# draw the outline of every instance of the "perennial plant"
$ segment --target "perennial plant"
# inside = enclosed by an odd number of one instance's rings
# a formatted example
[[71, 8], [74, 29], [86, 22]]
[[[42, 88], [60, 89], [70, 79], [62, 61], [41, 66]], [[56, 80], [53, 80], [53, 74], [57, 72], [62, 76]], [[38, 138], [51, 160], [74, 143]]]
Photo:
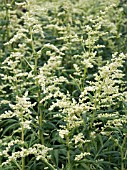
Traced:
[[0, 0], [0, 170], [42, 170], [46, 169], [53, 170], [127, 170], [127, 73], [127, 50], [126, 46], [127, 40], [127, 5], [126, 1], [114, 0], [54, 0], [50, 1], [40, 0]]

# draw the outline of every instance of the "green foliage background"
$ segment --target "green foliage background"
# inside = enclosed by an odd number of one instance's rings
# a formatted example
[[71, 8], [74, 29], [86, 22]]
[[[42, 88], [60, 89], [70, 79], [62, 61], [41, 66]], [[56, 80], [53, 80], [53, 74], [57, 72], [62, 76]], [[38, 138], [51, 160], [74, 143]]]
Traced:
[[64, 0], [28, 0], [24, 1], [18, 0], [0, 0], [0, 170], [42, 170], [46, 169], [61, 170], [125, 170], [127, 169], [127, 59], [127, 3], [123, 0]]

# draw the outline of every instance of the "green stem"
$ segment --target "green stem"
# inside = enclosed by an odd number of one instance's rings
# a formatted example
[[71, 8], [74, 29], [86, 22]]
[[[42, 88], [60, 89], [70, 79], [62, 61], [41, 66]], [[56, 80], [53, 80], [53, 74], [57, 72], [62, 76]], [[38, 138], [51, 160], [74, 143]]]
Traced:
[[[42, 129], [43, 125], [43, 112], [42, 108], [40, 104], [41, 98], [41, 93], [38, 81], [37, 79], [36, 82], [35, 81], [37, 87], [38, 87], [37, 97], [38, 105], [38, 110], [39, 118], [38, 116], [39, 128], [39, 139], [41, 144], [44, 144], [44, 138]], [[34, 69], [35, 72], [35, 76], [37, 73], [37, 62], [35, 59], [35, 71]]]
[[6, 12], [6, 23], [7, 21], [6, 25], [6, 29], [7, 37], [7, 42], [9, 40], [10, 34], [9, 22], [10, 18], [9, 11], [7, 4], [8, 4], [8, 0], [5, 0], [5, 4]]
[[69, 137], [68, 135], [66, 139], [67, 151], [67, 156], [68, 166], [69, 168], [71, 164], [70, 157], [70, 152], [69, 141]]
[[25, 159], [26, 158], [22, 157], [22, 170], [26, 169], [25, 168]]
[[122, 146], [120, 146], [120, 150], [121, 160], [121, 170], [125, 170], [124, 167], [124, 161], [123, 163], [124, 156]]
[[120, 147], [121, 160], [121, 170], [124, 170], [124, 161], [123, 163], [124, 159], [124, 154], [123, 149], [126, 142], [126, 135], [123, 140], [122, 146], [121, 144]]
[[92, 119], [90, 123], [90, 129], [91, 129], [93, 125], [96, 112], [94, 109], [92, 116]]
[[68, 161], [68, 165], [72, 164], [70, 162], [70, 149], [68, 147], [67, 155]]
[[35, 53], [35, 51], [33, 39], [32, 28], [30, 26], [30, 34], [31, 44], [33, 56]]
[[19, 169], [19, 170], [23, 170], [22, 169], [19, 164], [15, 161], [14, 162]]
[[[90, 128], [92, 128], [92, 124], [93, 125], [96, 113], [96, 111], [99, 107], [100, 110], [100, 106], [98, 102], [97, 101], [97, 93], [98, 95], [99, 96], [100, 96], [100, 89], [96, 91], [94, 97], [95, 95], [94, 100], [94, 105], [96, 110], [93, 110], [92, 119], [90, 123]], [[99, 98], [99, 97], [98, 97], [98, 98]]]
[[[43, 146], [44, 144], [44, 138], [42, 129], [43, 125], [43, 116], [42, 107], [41, 109], [40, 104], [38, 104], [39, 118], [39, 136], [40, 142]], [[40, 101], [40, 100], [39, 99], [39, 101]]]
[[123, 148], [126, 141], [126, 137], [125, 135], [122, 145], [117, 142], [119, 141], [116, 141], [113, 137], [112, 139], [116, 144], [119, 148], [120, 149], [121, 163], [121, 170], [125, 170], [124, 167], [124, 155]]
[[[38, 110], [39, 118], [38, 116], [39, 128], [39, 139], [41, 144], [44, 144], [44, 140], [42, 128], [43, 124], [43, 114], [42, 109], [40, 105], [41, 95], [40, 87], [37, 78], [35, 82], [35, 83], [38, 88], [37, 97], [38, 95], [37, 99], [38, 103]], [[32, 28], [30, 26], [30, 37], [31, 41], [32, 53], [35, 58], [35, 59], [34, 63], [35, 61], [34, 72], [35, 76], [37, 76], [37, 72], [38, 60], [38, 55], [37, 55], [34, 47], [33, 36], [32, 32]]]
[[[41, 98], [41, 92], [40, 87], [37, 79], [36, 82], [35, 81], [37, 87], [38, 87], [37, 97], [38, 95], [37, 99], [38, 103], [38, 108], [39, 118], [38, 116], [39, 124], [39, 139], [41, 144], [44, 144], [44, 138], [42, 129], [43, 125], [43, 112], [42, 108], [40, 104]], [[38, 60], [38, 56], [35, 56], [35, 65], [34, 70], [36, 76], [37, 74], [37, 68]]]
[[57, 170], [45, 159], [42, 160], [47, 164], [47, 165], [50, 169], [51, 170]]
[[[22, 142], [24, 142], [24, 128], [22, 124], [22, 128], [21, 126], [22, 130], [21, 138]], [[22, 157], [22, 170], [25, 170], [25, 157]], [[22, 123], [23, 121], [23, 115], [22, 117]], [[24, 146], [24, 145], [23, 144], [23, 146]]]

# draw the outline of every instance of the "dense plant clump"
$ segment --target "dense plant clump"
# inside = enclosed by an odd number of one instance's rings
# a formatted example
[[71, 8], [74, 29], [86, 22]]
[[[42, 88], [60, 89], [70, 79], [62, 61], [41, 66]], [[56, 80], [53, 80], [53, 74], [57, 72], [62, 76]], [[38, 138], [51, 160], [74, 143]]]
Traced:
[[127, 42], [127, 3], [123, 0], [56, 0], [50, 1], [46, 0], [0, 0], [0, 170], [64, 170], [127, 170], [127, 50], [126, 46]]

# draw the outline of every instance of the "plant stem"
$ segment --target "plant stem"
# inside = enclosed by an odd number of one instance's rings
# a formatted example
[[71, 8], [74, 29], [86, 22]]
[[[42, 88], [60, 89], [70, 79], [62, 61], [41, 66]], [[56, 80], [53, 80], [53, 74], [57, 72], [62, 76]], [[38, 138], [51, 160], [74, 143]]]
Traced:
[[[22, 170], [26, 169], [25, 168], [25, 157], [22, 157]], [[24, 128], [22, 124], [22, 130], [21, 139], [23, 143], [24, 141]], [[22, 123], [23, 121], [23, 114], [22, 116]], [[23, 146], [24, 146], [24, 145], [23, 144]]]
[[10, 34], [9, 22], [10, 18], [9, 11], [7, 4], [8, 4], [8, 0], [5, 0], [5, 4], [6, 12], [6, 23], [7, 21], [6, 25], [7, 37], [7, 42], [9, 40]]
[[123, 149], [126, 142], [126, 135], [123, 140], [122, 145], [120, 145], [120, 149], [121, 159], [121, 170], [124, 170], [124, 161], [123, 163], [124, 158], [124, 154]]
[[50, 169], [51, 170], [57, 170], [45, 159], [42, 160], [47, 164], [47, 165]]
[[[37, 79], [36, 82], [35, 81], [37, 88], [38, 86], [37, 98], [38, 104], [37, 108], [38, 106], [38, 111], [39, 117], [38, 115], [39, 129], [39, 139], [41, 144], [43, 145], [44, 143], [44, 138], [42, 129], [43, 125], [43, 112], [41, 104], [40, 106], [41, 97], [41, 93], [38, 81]], [[36, 68], [36, 65], [35, 66]]]
[[[43, 123], [43, 116], [42, 107], [41, 109], [40, 104], [38, 104], [39, 118], [39, 136], [40, 142], [43, 146], [44, 142], [44, 138], [42, 129]], [[39, 101], [40, 101], [40, 100], [39, 99]]]
[[[39, 118], [38, 116], [39, 128], [39, 139], [41, 144], [44, 144], [44, 140], [42, 128], [43, 124], [42, 121], [43, 123], [43, 116], [42, 107], [40, 106], [41, 94], [40, 88], [37, 78], [35, 82], [35, 83], [38, 88], [37, 95], [38, 106], [38, 110]], [[36, 53], [34, 46], [33, 37], [32, 32], [32, 28], [30, 28], [30, 37], [31, 41], [32, 53], [35, 59], [34, 72], [35, 76], [37, 76], [37, 72], [38, 60], [38, 55]]]
[[120, 149], [121, 161], [121, 170], [125, 170], [124, 167], [123, 156], [124, 158], [123, 151], [123, 150], [121, 146], [120, 145]]
[[26, 169], [25, 168], [25, 159], [26, 158], [22, 157], [22, 170]]
[[19, 164], [15, 161], [14, 162], [19, 169], [19, 170], [23, 170], [22, 169]]
[[70, 154], [69, 141], [69, 137], [68, 135], [66, 139], [67, 151], [67, 160], [68, 164], [67, 162], [68, 166], [69, 168], [71, 164], [70, 159]]
[[[42, 128], [43, 126], [43, 112], [42, 108], [40, 104], [41, 98], [41, 92], [39, 84], [37, 79], [36, 78], [36, 83], [35, 81], [37, 88], [38, 86], [37, 96], [38, 106], [38, 110], [39, 118], [38, 116], [39, 126], [39, 139], [41, 144], [44, 144], [44, 140]], [[35, 77], [37, 75], [37, 71], [38, 57], [39, 56], [35, 55], [35, 68], [34, 66]], [[36, 50], [32, 51], [35, 52], [35, 51]]]

